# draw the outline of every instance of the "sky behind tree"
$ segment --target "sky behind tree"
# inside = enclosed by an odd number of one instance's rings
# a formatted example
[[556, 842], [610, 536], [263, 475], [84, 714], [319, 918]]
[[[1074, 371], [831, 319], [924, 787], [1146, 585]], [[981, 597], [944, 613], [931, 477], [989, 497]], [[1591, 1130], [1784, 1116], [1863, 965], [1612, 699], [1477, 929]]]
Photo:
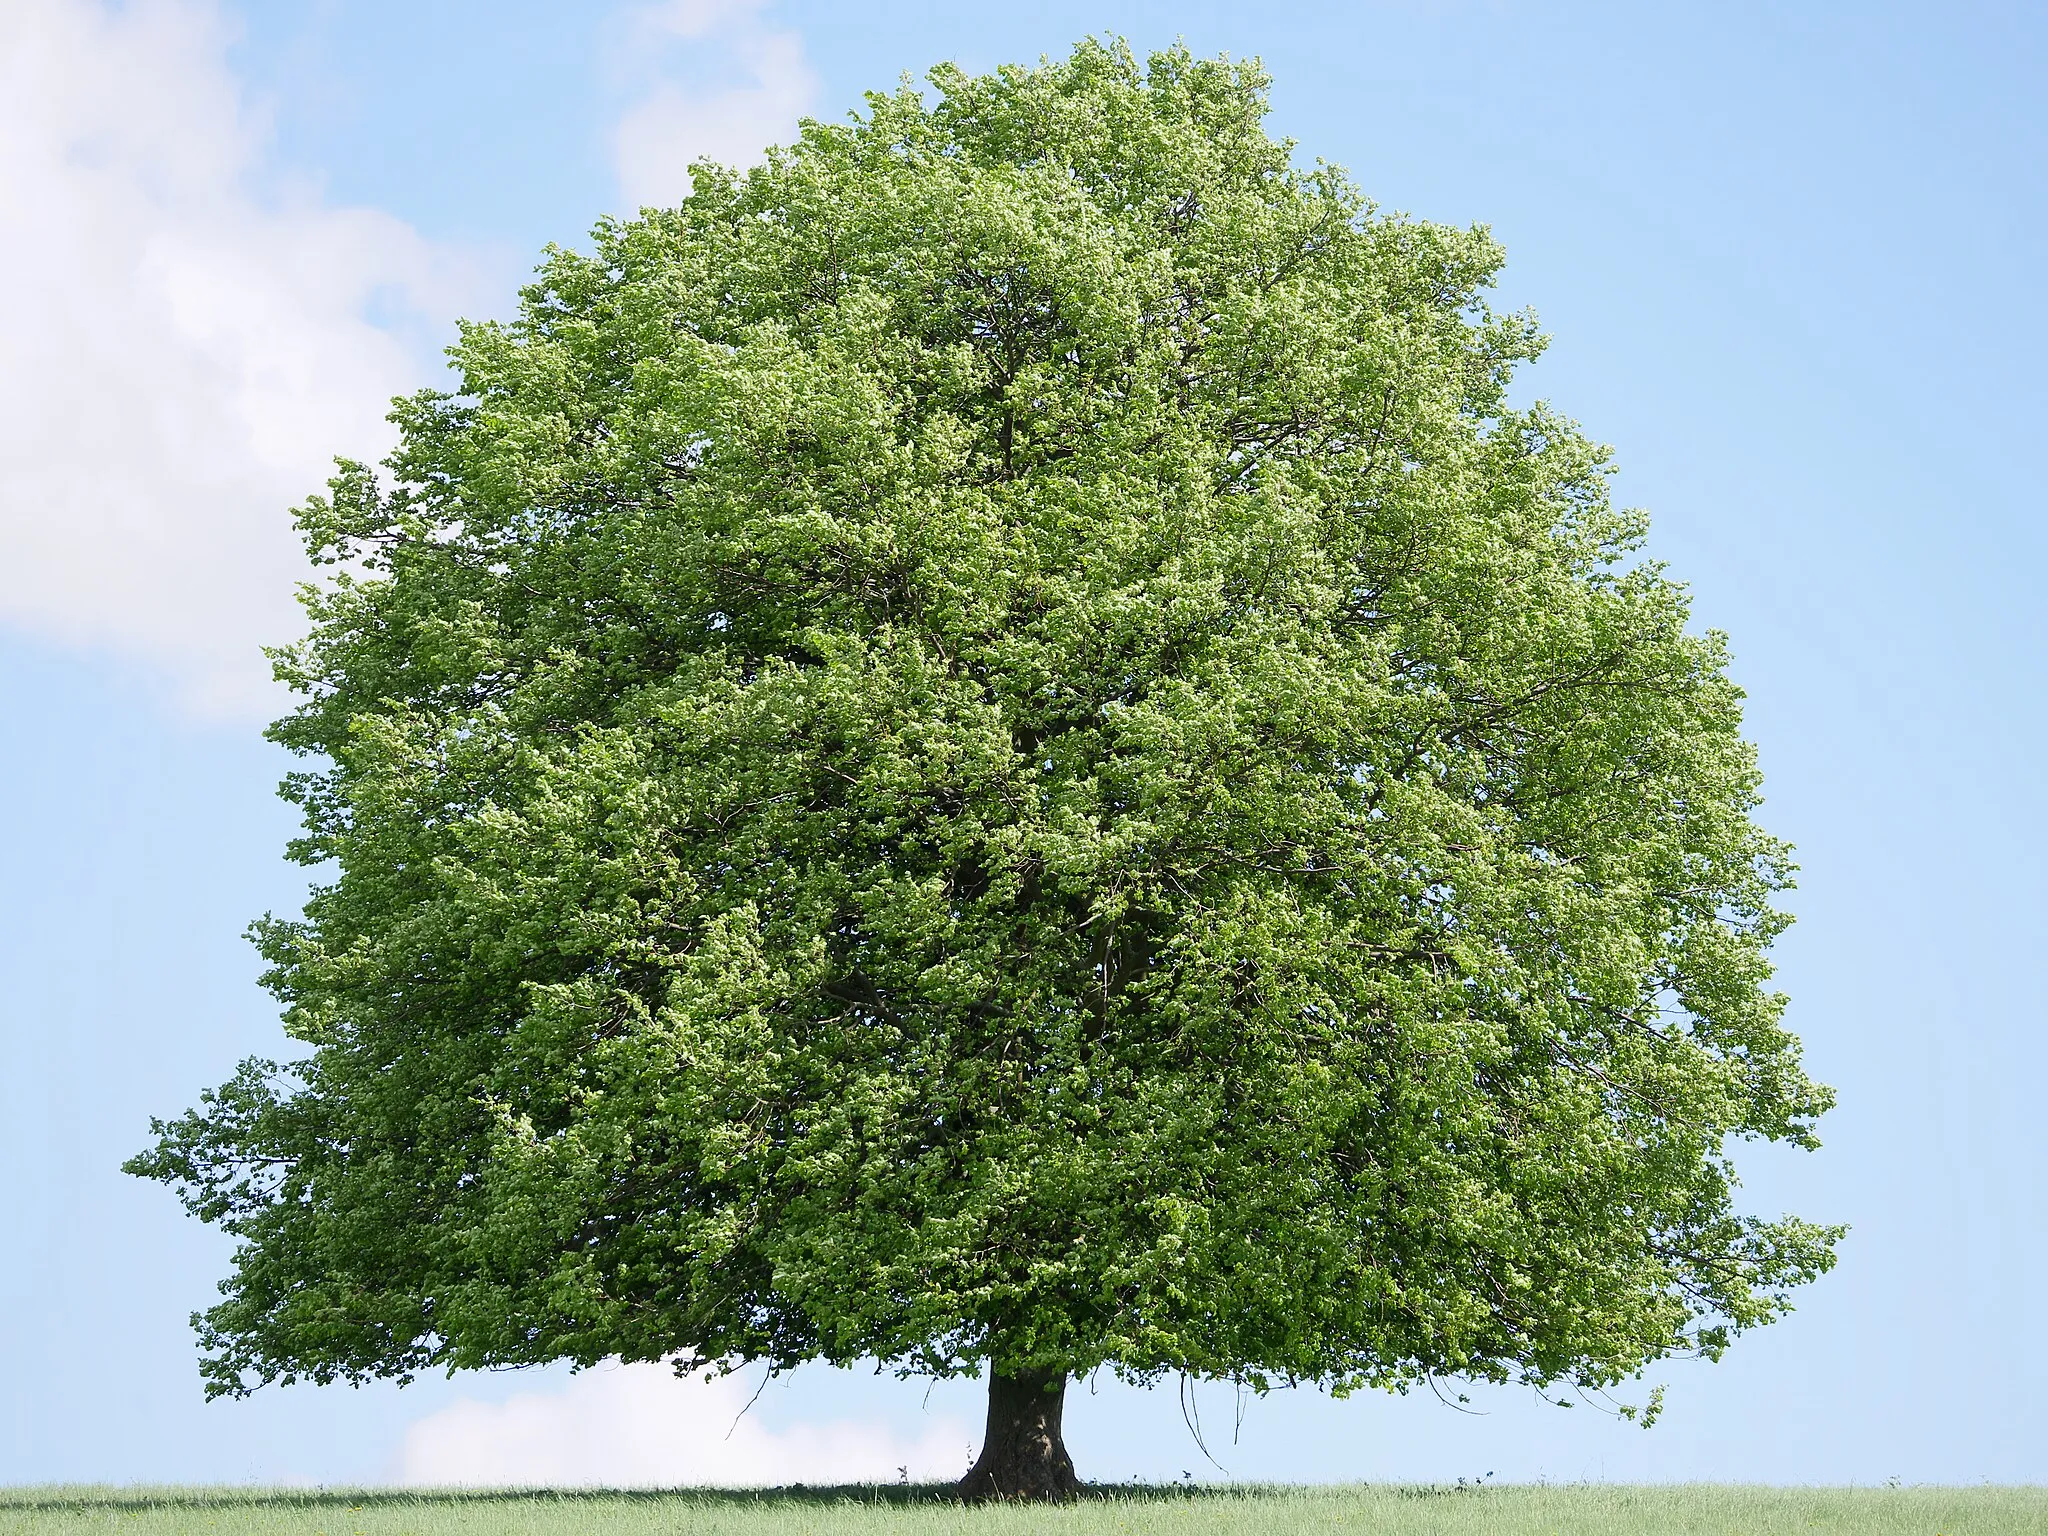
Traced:
[[[1803, 871], [1780, 972], [1815, 1075], [1841, 1089], [1819, 1154], [1751, 1157], [1750, 1206], [1852, 1223], [1839, 1268], [1717, 1366], [1673, 1365], [1666, 1420], [1651, 1432], [1507, 1391], [1474, 1394], [1475, 1418], [1423, 1396], [1331, 1403], [1305, 1392], [1249, 1404], [1235, 1445], [1227, 1390], [1199, 1396], [1211, 1451], [1236, 1476], [2042, 1480], [2048, 1420], [2031, 1320], [2043, 1261], [2048, 1131], [2031, 1101], [2048, 1059], [2032, 965], [2043, 917], [2039, 423], [2044, 322], [2027, 291], [2044, 253], [2042, 74], [2048, 26], [2031, 6], [1361, 4], [1357, 5], [545, 4], [16, 0], [0, 26], [0, 695], [1, 1221], [19, 1255], [0, 1277], [9, 1373], [0, 1395], [0, 1479], [512, 1477], [549, 1446], [548, 1476], [573, 1479], [957, 1475], [976, 1430], [977, 1393], [811, 1369], [769, 1389], [731, 1442], [721, 1438], [746, 1396], [612, 1371], [571, 1383], [558, 1371], [355, 1392], [298, 1388], [202, 1407], [185, 1313], [210, 1301], [224, 1245], [114, 1165], [244, 1054], [283, 1048], [240, 928], [300, 890], [279, 854], [291, 817], [269, 794], [286, 763], [256, 732], [279, 706], [255, 647], [294, 632], [289, 506], [318, 485], [330, 454], [379, 452], [387, 396], [434, 380], [455, 315], [499, 315], [544, 242], [579, 243], [595, 218], [681, 195], [695, 154], [738, 160], [943, 58], [973, 69], [1060, 53], [1089, 31], [1263, 58], [1275, 77], [1274, 128], [1349, 170], [1382, 207], [1493, 229], [1510, 252], [1500, 302], [1534, 307], [1555, 343], [1523, 383], [1617, 447], [1620, 500], [1651, 509], [1651, 551], [1694, 587], [1697, 622], [1729, 631], [1766, 775], [1765, 826], [1797, 843]], [[1171, 1390], [1137, 1395], [1102, 1381], [1068, 1409], [1093, 1478], [1208, 1472]]]

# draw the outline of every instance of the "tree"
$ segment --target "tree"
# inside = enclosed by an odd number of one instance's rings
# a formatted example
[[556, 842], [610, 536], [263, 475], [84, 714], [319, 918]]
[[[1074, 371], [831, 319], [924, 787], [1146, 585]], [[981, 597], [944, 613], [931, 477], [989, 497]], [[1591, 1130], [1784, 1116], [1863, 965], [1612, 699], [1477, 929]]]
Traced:
[[741, 175], [701, 164], [685, 205], [598, 227], [592, 255], [553, 250], [511, 322], [462, 329], [459, 391], [403, 400], [387, 474], [349, 463], [300, 520], [331, 580], [307, 593], [312, 633], [277, 662], [304, 702], [270, 734], [311, 763], [285, 787], [305, 812], [293, 857], [324, 874], [299, 917], [255, 926], [299, 1061], [249, 1064], [130, 1164], [240, 1239], [223, 1300], [198, 1320], [209, 1390], [616, 1356], [701, 1369], [875, 1359], [911, 1375], [989, 1374], [990, 1432], [966, 1493], [1056, 1497], [1076, 1486], [1058, 1426], [1066, 1381], [1089, 1371], [1399, 1388], [1438, 1376], [1609, 1386], [1676, 1350], [1716, 1354], [1831, 1263], [1837, 1229], [1737, 1214], [1730, 1143], [1754, 1137], [1807, 1145], [1830, 1094], [1803, 1076], [1767, 966], [1787, 852], [1752, 823], [1759, 782], [1719, 635], [1688, 633], [1685, 593], [1641, 554], [1642, 518], [1609, 506], [1603, 453], [1550, 408], [1509, 402], [1510, 370], [1540, 350], [1532, 321], [1483, 302], [1501, 255], [1488, 234], [1379, 215], [1335, 168], [1300, 170], [1262, 128], [1267, 80], [1255, 66], [1087, 42], [1064, 61], [900, 89]]

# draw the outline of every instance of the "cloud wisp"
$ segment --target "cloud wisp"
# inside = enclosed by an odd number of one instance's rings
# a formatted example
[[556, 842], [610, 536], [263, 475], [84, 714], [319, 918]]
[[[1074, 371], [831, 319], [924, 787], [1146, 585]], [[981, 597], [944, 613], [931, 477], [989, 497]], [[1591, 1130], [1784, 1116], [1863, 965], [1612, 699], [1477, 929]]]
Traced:
[[376, 458], [388, 445], [387, 400], [427, 377], [425, 336], [443, 337], [474, 282], [475, 264], [379, 209], [334, 207], [274, 166], [270, 134], [226, 67], [230, 30], [209, 0], [137, 0], [116, 10], [94, 0], [10, 0], [0, 20], [0, 326], [10, 357], [0, 376], [0, 622], [43, 639], [118, 655], [170, 680], [183, 702], [203, 715], [264, 713], [278, 704], [259, 647], [297, 632], [294, 582], [305, 574], [288, 510], [323, 484], [335, 453]]
[[614, 167], [622, 197], [629, 207], [672, 205], [690, 192], [689, 164], [703, 157], [740, 167], [757, 163], [768, 145], [792, 138], [799, 119], [814, 106], [819, 88], [798, 32], [771, 26], [762, 18], [763, 0], [671, 0], [637, 9], [628, 20], [623, 52], [635, 61], [652, 60], [687, 66], [696, 77], [686, 84], [669, 73], [653, 80], [620, 120], [613, 134]]
[[507, 1486], [758, 1486], [956, 1479], [968, 1464], [971, 1433], [951, 1418], [938, 1419], [913, 1440], [880, 1424], [843, 1421], [771, 1429], [746, 1408], [753, 1389], [738, 1377], [678, 1380], [664, 1365], [600, 1366], [573, 1377], [562, 1390], [518, 1394], [498, 1404], [462, 1400], [409, 1426], [393, 1467], [398, 1482], [410, 1485]]

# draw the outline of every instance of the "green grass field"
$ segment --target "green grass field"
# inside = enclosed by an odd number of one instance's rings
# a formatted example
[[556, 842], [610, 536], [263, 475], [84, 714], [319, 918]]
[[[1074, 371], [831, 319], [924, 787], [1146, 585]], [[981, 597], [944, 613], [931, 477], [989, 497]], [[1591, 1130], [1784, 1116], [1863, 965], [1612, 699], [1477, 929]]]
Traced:
[[935, 1490], [862, 1488], [760, 1492], [422, 1493], [367, 1490], [115, 1489], [0, 1489], [0, 1533], [162, 1532], [193, 1536], [493, 1536], [500, 1532], [528, 1536], [807, 1536], [811, 1533], [955, 1533], [1068, 1532], [1081, 1536], [1360, 1531], [1401, 1536], [1807, 1536], [2039, 1536], [2048, 1530], [2048, 1488], [1803, 1489], [1724, 1485], [1436, 1488], [1369, 1485], [1307, 1489], [1108, 1489], [1066, 1508], [964, 1508]]

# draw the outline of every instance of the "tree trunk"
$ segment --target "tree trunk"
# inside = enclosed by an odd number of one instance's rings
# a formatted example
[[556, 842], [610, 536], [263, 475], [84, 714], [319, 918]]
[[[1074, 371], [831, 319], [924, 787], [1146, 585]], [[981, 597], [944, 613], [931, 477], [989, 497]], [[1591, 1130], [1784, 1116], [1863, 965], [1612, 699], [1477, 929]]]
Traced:
[[1066, 1373], [1048, 1370], [1007, 1373], [991, 1368], [989, 1380], [989, 1413], [983, 1446], [978, 1460], [957, 1486], [961, 1497], [971, 1500], [1065, 1501], [1074, 1498], [1081, 1488], [1061, 1436]]

